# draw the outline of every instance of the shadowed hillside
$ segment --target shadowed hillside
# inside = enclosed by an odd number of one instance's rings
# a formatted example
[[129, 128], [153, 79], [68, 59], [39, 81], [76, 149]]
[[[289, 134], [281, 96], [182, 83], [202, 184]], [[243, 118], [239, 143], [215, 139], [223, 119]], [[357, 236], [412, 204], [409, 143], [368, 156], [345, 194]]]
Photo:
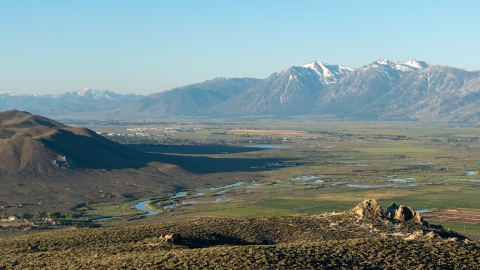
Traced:
[[0, 196], [8, 208], [18, 204], [24, 205], [24, 209], [9, 209], [15, 211], [37, 210], [42, 207], [74, 207], [77, 203], [94, 202], [111, 202], [163, 194], [181, 189], [232, 183], [232, 177], [241, 180], [252, 180], [258, 177], [240, 173], [246, 171], [259, 171], [258, 166], [270, 162], [279, 162], [283, 160], [274, 159], [211, 158], [203, 156], [145, 153], [107, 139], [86, 128], [73, 128], [47, 118], [16, 110], [0, 112], [0, 182], [2, 186]]
[[139, 157], [139, 152], [111, 141], [86, 128], [73, 128], [43, 117], [30, 114], [26, 112], [13, 111], [0, 112], [0, 169], [8, 173], [35, 174], [50, 173], [64, 169], [87, 168], [97, 169], [131, 168], [140, 167], [142, 161]]
[[[160, 154], [150, 154], [141, 152], [124, 145], [119, 144], [105, 138], [86, 128], [73, 128], [44, 117], [33, 115], [26, 112], [14, 111], [0, 112], [0, 169], [9, 173], [38, 174], [68, 169], [119, 169], [132, 168], [137, 169], [149, 166], [158, 167], [158, 162], [179, 166], [177, 172], [205, 173], [224, 172], [245, 170], [259, 163], [255, 160], [227, 159], [214, 159], [206, 157], [179, 156]], [[249, 151], [256, 151], [254, 148]]]

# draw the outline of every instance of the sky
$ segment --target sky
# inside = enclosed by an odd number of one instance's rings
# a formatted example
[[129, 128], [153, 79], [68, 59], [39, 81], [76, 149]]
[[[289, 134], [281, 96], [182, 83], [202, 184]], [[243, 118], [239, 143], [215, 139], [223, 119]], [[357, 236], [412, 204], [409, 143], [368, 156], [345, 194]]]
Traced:
[[107, 89], [118, 93], [150, 94], [219, 77], [244, 77], [265, 78], [275, 72], [317, 60], [331, 64], [339, 64], [356, 68], [370, 63], [380, 58], [403, 62], [412, 59], [422, 60], [434, 64], [480, 70], [480, 16], [480, 1], [449, 1], [435, 0], [413, 1], [347, 1], [295, 0], [189, 1], [185, 0], [161, 1], [84, 0], [80, 1], [23, 1], [0, 1], [0, 91], [36, 94], [58, 94], [75, 91], [86, 87], [101, 90]]

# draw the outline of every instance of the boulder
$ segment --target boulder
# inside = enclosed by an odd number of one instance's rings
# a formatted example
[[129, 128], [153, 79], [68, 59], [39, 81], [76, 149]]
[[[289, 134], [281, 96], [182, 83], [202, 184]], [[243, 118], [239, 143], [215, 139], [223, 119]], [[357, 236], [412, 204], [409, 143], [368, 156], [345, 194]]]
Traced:
[[418, 212], [414, 212], [414, 217], [413, 217], [416, 222], [422, 224], [424, 224], [423, 216], [419, 213]]
[[163, 242], [170, 243], [172, 244], [179, 243], [182, 239], [181, 235], [177, 234], [166, 234], [168, 235], [159, 236], [159, 240]]
[[369, 200], [367, 199], [356, 206], [353, 210], [353, 212], [357, 215], [358, 219], [362, 220], [367, 219], [380, 219], [384, 218], [384, 215], [382, 207], [377, 203], [375, 199], [371, 199]]
[[423, 218], [421, 214], [417, 212], [416, 212], [410, 207], [406, 207], [403, 205], [397, 205], [393, 203], [388, 206], [386, 211], [385, 212], [385, 217], [388, 219], [396, 220], [397, 221], [404, 222], [413, 219], [418, 223], [423, 224]]

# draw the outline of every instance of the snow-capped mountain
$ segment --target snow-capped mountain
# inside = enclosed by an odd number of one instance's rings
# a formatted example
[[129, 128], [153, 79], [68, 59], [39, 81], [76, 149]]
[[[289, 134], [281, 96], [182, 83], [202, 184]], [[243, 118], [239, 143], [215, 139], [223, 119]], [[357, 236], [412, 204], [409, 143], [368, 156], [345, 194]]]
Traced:
[[111, 100], [115, 100], [122, 97], [122, 95], [114, 93], [114, 92], [107, 90], [96, 90], [88, 88], [84, 88], [80, 90], [75, 92], [68, 92], [63, 95], [64, 96], [81, 97], [93, 99], [98, 99], [96, 100], [102, 99]]
[[326, 85], [327, 84], [335, 83], [341, 78], [355, 69], [346, 66], [336, 65], [331, 65], [318, 61], [314, 61], [309, 63], [302, 66], [302, 67], [311, 69], [315, 71], [319, 75], [319, 79]]
[[276, 117], [309, 115], [315, 117], [327, 116], [331, 118], [400, 120], [453, 121], [480, 122], [480, 72], [441, 66], [431, 65], [423, 61], [411, 60], [404, 62], [394, 62], [383, 58], [356, 69], [341, 66], [329, 65], [315, 61], [299, 67], [292, 67], [279, 73], [275, 73], [246, 91], [218, 105], [210, 110], [210, 115], [237, 116], [259, 116]]
[[393, 62], [389, 60], [385, 59], [380, 59], [364, 67], [366, 69], [375, 69], [383, 67], [385, 67], [400, 71], [408, 72], [413, 71], [415, 71], [426, 68], [430, 66], [431, 65], [423, 61], [418, 61], [413, 59], [406, 62]]
[[353, 68], [337, 65], [331, 65], [325, 64], [319, 61], [315, 61], [299, 67], [294, 66], [282, 71], [278, 73], [274, 73], [264, 80], [253, 86], [244, 92], [228, 100], [212, 109], [212, 114], [233, 115], [241, 114], [246, 115], [264, 114], [271, 115], [285, 115], [303, 113], [307, 112], [312, 109], [316, 99], [321, 95], [326, 86], [334, 84], [348, 73], [352, 72]]
[[204, 117], [306, 117], [340, 119], [400, 120], [480, 123], [480, 71], [475, 71], [445, 66], [434, 65], [418, 60], [411, 60], [404, 62], [396, 62], [385, 59], [379, 59], [356, 69], [347, 66], [327, 64], [319, 61], [315, 61], [299, 66], [293, 66], [282, 71], [273, 73], [265, 79], [241, 78], [218, 78], [200, 83], [185, 86], [147, 96], [119, 95], [108, 90], [100, 91], [87, 88], [59, 95], [29, 95], [4, 92], [0, 94], [0, 110], [19, 109], [50, 116], [64, 115], [93, 114], [120, 117], [175, 117], [179, 116]]
[[0, 110], [7, 110], [14, 109], [28, 111], [32, 113], [48, 116], [66, 116], [81, 113], [90, 114], [88, 113], [106, 112], [126, 105], [144, 97], [132, 94], [125, 95], [121, 95], [108, 90], [94, 90], [89, 88], [85, 88], [78, 91], [63, 93], [65, 94], [51, 94], [47, 95], [25, 94], [10, 92], [0, 92]]
[[465, 105], [478, 100], [480, 88], [479, 76], [480, 72], [475, 72], [449, 67], [431, 65], [421, 61], [411, 60], [407, 62], [394, 62], [382, 59], [357, 69], [343, 78], [336, 84], [329, 87], [328, 93], [317, 100], [315, 114], [322, 114], [334, 112], [337, 117], [342, 117], [362, 119], [386, 119], [451, 121], [454, 110]]

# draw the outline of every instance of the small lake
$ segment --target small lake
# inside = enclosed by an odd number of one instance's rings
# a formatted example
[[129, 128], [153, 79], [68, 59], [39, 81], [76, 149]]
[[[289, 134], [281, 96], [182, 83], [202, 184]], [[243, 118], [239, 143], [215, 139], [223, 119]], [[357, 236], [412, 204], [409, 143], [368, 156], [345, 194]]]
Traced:
[[417, 210], [413, 210], [416, 212], [421, 213], [428, 213], [435, 212], [433, 210], [425, 209], [421, 209]]
[[223, 189], [235, 187], [240, 186], [245, 182], [238, 182], [233, 184], [232, 184], [219, 187], [210, 188], [204, 189], [203, 190], [211, 191]]
[[188, 193], [185, 191], [181, 191], [183, 192], [177, 192], [174, 196], [168, 197], [171, 199], [179, 198], [183, 197]]
[[259, 148], [264, 149], [279, 149], [288, 148], [284, 146], [272, 145], [246, 145], [245, 147]]
[[176, 204], [170, 204], [172, 205], [164, 206], [163, 205], [162, 209], [174, 209], [180, 205]]
[[472, 176], [476, 175], [476, 172], [472, 170], [468, 171], [466, 171], [465, 174], [467, 176]]
[[392, 187], [389, 185], [379, 185], [375, 186], [371, 185], [368, 185], [364, 184], [366, 185], [350, 184], [345, 185], [348, 187], [355, 188], [366, 189], [373, 188], [377, 188]]
[[394, 178], [396, 179], [391, 179], [390, 182], [395, 182], [408, 183], [416, 179], [414, 178], [404, 178], [406, 179], [400, 178]]
[[429, 162], [415, 161], [411, 163], [411, 165], [422, 166], [432, 166], [435, 164], [431, 162]]
[[296, 181], [305, 181], [317, 179], [324, 177], [321, 175], [305, 175], [303, 176], [299, 176], [291, 178], [287, 179], [289, 180]]

